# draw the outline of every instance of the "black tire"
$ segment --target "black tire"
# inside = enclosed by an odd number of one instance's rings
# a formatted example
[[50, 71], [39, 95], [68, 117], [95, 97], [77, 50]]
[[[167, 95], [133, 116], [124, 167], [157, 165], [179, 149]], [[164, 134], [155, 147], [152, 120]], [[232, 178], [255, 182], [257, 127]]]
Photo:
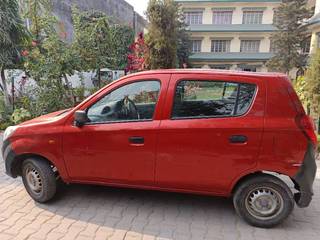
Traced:
[[[43, 203], [47, 202], [53, 198], [56, 192], [57, 187], [57, 183], [55, 174], [52, 168], [48, 162], [42, 159], [32, 158], [33, 159], [28, 159], [23, 162], [22, 167], [22, 179], [25, 187], [28, 193], [36, 202]], [[35, 189], [32, 189], [32, 185], [33, 187]], [[34, 184], [29, 183], [33, 182]]]
[[[264, 228], [270, 228], [280, 224], [290, 215], [294, 207], [294, 199], [292, 191], [289, 188], [283, 181], [276, 177], [268, 174], [262, 174], [252, 177], [246, 180], [238, 186], [233, 197], [233, 201], [235, 209], [239, 216], [252, 226]], [[275, 211], [267, 215], [267, 211], [271, 211], [271, 210]]]

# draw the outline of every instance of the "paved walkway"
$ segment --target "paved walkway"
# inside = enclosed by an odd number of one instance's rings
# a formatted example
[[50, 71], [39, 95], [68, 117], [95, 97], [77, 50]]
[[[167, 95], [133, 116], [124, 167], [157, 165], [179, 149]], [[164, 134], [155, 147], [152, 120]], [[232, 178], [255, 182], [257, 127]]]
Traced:
[[207, 239], [217, 240], [222, 239], [228, 240], [239, 239], [245, 240], [256, 239], [277, 239], [297, 240], [320, 239], [320, 171], [318, 173], [315, 185], [315, 197], [310, 207], [306, 209], [300, 209], [296, 207], [293, 213], [285, 223], [276, 228], [267, 230], [250, 227], [236, 216], [232, 205], [232, 201], [227, 199], [180, 194], [133, 190], [119, 189], [104, 187], [75, 185], [63, 187], [56, 200], [49, 204], [39, 204], [32, 201], [25, 191], [20, 178], [12, 179], [5, 175], [3, 162], [0, 158], [0, 240], [12, 239], [16, 240], [23, 239], [30, 239], [39, 240], [44, 239], [87, 240], [94, 239], [125, 240], [196, 239], [194, 240]]

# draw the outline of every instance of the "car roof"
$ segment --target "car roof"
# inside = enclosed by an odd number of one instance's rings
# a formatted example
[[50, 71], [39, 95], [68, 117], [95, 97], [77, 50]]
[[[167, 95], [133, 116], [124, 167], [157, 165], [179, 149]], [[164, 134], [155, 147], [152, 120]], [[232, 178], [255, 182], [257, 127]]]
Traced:
[[131, 74], [138, 76], [138, 75], [155, 74], [212, 74], [231, 75], [253, 77], [273, 77], [271, 78], [279, 77], [283, 78], [283, 77], [287, 78], [287, 75], [283, 74], [284, 73], [268, 72], [249, 72], [245, 71], [227, 70], [206, 69], [164, 69], [162, 70], [152, 70]]

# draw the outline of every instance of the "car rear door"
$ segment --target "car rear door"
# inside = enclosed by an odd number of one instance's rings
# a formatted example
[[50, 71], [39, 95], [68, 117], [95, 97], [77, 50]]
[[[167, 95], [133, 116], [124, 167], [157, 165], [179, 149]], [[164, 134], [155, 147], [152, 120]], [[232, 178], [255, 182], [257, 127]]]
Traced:
[[[72, 124], [72, 120], [66, 125], [64, 133], [64, 155], [69, 175], [73, 181], [80, 181], [109, 182], [123, 184], [139, 184], [148, 185], [154, 183], [155, 154], [158, 128], [160, 124], [160, 111], [164, 103], [165, 95], [170, 75], [168, 74], [161, 74], [147, 75], [129, 77], [127, 80], [118, 82], [109, 87], [88, 103], [78, 110], [86, 110], [89, 118], [91, 121], [79, 128]], [[118, 109], [120, 102], [124, 108]], [[135, 105], [130, 105], [131, 101]]]
[[265, 98], [266, 90], [263, 82], [253, 77], [245, 77], [220, 74], [203, 74], [174, 74], [171, 79], [168, 90], [163, 116], [159, 130], [156, 167], [156, 182], [159, 186], [197, 191], [206, 191], [224, 194], [234, 179], [256, 167], [263, 131]]

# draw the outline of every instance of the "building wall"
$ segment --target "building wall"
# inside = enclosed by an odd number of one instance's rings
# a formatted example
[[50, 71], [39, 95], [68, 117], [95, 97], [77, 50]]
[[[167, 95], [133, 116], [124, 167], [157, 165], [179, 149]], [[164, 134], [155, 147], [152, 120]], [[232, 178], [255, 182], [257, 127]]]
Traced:
[[68, 0], [51, 0], [53, 4], [53, 12], [59, 19], [63, 23], [65, 30], [67, 34], [67, 40], [71, 41], [73, 37], [72, 14], [72, 8], [73, 6], [77, 7], [80, 11], [88, 11], [92, 10], [99, 11], [103, 12], [117, 22], [123, 24], [128, 25], [135, 28], [136, 33], [143, 31], [146, 24], [142, 19], [140, 19], [138, 14], [134, 12], [134, 8], [124, 0]]
[[310, 27], [309, 28], [312, 33], [311, 44], [311, 53], [314, 53], [317, 48], [320, 48], [320, 0], [316, 0], [315, 7], [315, 16], [318, 16], [318, 23], [310, 25]]

